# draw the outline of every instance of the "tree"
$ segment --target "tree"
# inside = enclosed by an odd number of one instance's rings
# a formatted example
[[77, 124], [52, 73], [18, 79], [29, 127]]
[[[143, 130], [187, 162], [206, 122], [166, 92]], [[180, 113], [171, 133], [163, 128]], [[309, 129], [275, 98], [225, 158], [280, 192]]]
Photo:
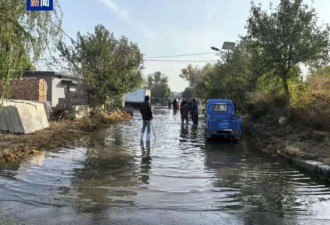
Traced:
[[147, 86], [151, 91], [151, 97], [152, 101], [157, 102], [161, 102], [169, 98], [171, 94], [171, 91], [168, 85], [168, 77], [167, 77], [163, 74], [160, 72], [158, 71], [154, 73], [147, 76]]
[[59, 45], [58, 48], [61, 53], [61, 57], [68, 61], [71, 69], [76, 74], [81, 75], [89, 95], [90, 106], [94, 108], [104, 104], [108, 97], [115, 98], [133, 90], [139, 86], [143, 81], [141, 73], [141, 69], [143, 68], [143, 57], [136, 43], [129, 42], [127, 38], [123, 36], [119, 39], [116, 39], [113, 34], [107, 30], [104, 26], [100, 25], [95, 27], [94, 33], [89, 33], [86, 35], [77, 34], [77, 40], [73, 42], [73, 46], [67, 47], [62, 41]]
[[57, 1], [54, 1], [54, 11], [36, 11], [32, 12], [26, 11], [26, 0], [1, 0], [0, 5], [0, 84], [2, 88], [1, 98], [9, 97], [12, 80], [21, 76], [26, 69], [33, 69], [33, 65], [40, 57], [45, 49], [51, 45], [61, 39], [61, 17], [60, 8]]
[[193, 98], [194, 97], [193, 90], [191, 87], [187, 87], [187, 89], [186, 87], [182, 93], [182, 97], [186, 99], [189, 98]]
[[198, 92], [197, 88], [197, 84], [200, 82], [201, 78], [208, 70], [212, 68], [211, 64], [207, 64], [207, 65], [201, 68], [197, 67], [198, 66], [194, 67], [191, 65], [189, 65], [185, 68], [181, 70], [181, 74], [178, 76], [183, 79], [184, 79], [189, 82], [189, 87], [191, 88], [192, 94], [193, 96], [197, 96], [197, 92]]
[[288, 84], [288, 80], [298, 73], [291, 72], [301, 63], [308, 64], [312, 66], [323, 63], [328, 61], [329, 57], [329, 27], [323, 30], [317, 26], [317, 16], [315, 10], [308, 7], [307, 5], [303, 4], [303, 0], [281, 0], [279, 6], [269, 14], [261, 9], [261, 5], [256, 6], [252, 3], [251, 12], [247, 25], [248, 33], [247, 38], [254, 42], [255, 46], [259, 49], [262, 57], [265, 61], [265, 65], [269, 71], [273, 71], [273, 74], [279, 76], [282, 81], [286, 96], [290, 99], [290, 93]]
[[208, 65], [204, 68], [201, 69], [201, 78], [196, 87], [198, 91], [198, 96], [206, 100], [212, 98], [230, 99], [234, 101], [238, 109], [243, 110], [246, 97], [248, 92], [254, 91], [257, 87], [259, 77], [263, 75], [262, 61], [257, 60], [259, 54], [255, 54], [254, 47], [252, 47], [251, 43], [243, 40], [230, 52], [230, 58], [227, 54], [223, 59], [223, 62], [212, 66]]
[[184, 79], [189, 82], [189, 86], [193, 88], [194, 88], [200, 79], [201, 77], [201, 70], [197, 67], [193, 67], [191, 64], [187, 66], [188, 67], [181, 70], [181, 74], [179, 76], [183, 79]]

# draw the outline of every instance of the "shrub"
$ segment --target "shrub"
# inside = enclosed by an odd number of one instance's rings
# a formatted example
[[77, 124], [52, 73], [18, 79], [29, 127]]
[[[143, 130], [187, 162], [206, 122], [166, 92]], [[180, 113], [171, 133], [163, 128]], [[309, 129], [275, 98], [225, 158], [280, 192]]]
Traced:
[[315, 128], [315, 129], [330, 130], [330, 78], [324, 77], [313, 77], [307, 82], [307, 86], [306, 90], [298, 92], [300, 93], [292, 100], [291, 104], [292, 110], [292, 118], [298, 123]]
[[126, 121], [131, 119], [132, 118], [130, 114], [124, 112], [119, 110], [115, 110], [112, 112], [99, 112], [96, 114], [88, 118], [84, 118], [80, 120], [81, 122], [81, 126], [82, 130], [87, 131], [93, 131], [100, 128], [104, 127], [117, 121]]
[[259, 91], [252, 93], [248, 96], [248, 100], [245, 105], [245, 110], [251, 115], [252, 119], [257, 119], [270, 114], [278, 114], [279, 112], [283, 112], [288, 104], [288, 101], [284, 93], [278, 93], [277, 91], [273, 90], [268, 90], [264, 91]]

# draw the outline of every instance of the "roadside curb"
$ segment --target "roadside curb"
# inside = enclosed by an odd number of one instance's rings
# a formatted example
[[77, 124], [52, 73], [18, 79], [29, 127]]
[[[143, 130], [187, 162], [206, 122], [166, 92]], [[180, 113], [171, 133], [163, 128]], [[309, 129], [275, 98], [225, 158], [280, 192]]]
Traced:
[[302, 160], [289, 157], [281, 153], [278, 153], [278, 154], [281, 158], [285, 159], [294, 165], [306, 171], [311, 174], [323, 177], [329, 180], [330, 180], [330, 166], [320, 162], [311, 160]]

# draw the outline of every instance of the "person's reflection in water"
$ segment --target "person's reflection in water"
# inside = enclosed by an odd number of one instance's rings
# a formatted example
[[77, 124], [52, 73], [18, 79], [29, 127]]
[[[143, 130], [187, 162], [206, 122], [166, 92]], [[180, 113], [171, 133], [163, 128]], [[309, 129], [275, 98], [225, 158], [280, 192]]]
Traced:
[[197, 138], [197, 125], [192, 125], [191, 130], [191, 139], [195, 141]]
[[180, 137], [187, 137], [189, 133], [188, 130], [188, 125], [181, 125], [181, 130]]
[[150, 177], [149, 176], [149, 172], [151, 168], [151, 161], [152, 159], [150, 155], [151, 148], [150, 145], [150, 141], [147, 141], [146, 144], [146, 148], [144, 147], [144, 143], [142, 139], [140, 142], [140, 144], [142, 153], [141, 168], [141, 178], [140, 176], [141, 181], [145, 184], [149, 184], [149, 181]]

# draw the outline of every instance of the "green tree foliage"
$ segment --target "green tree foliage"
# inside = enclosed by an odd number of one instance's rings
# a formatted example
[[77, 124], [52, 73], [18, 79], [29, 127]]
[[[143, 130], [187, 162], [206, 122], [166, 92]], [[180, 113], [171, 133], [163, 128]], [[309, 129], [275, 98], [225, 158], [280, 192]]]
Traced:
[[61, 15], [60, 8], [57, 1], [54, 2], [54, 11], [36, 11], [32, 12], [26, 11], [26, 0], [1, 0], [0, 3], [0, 84], [3, 88], [1, 95], [1, 99], [9, 96], [12, 79], [20, 77], [25, 69], [33, 69], [33, 65], [40, 57], [43, 51], [53, 43], [57, 42], [61, 37]]
[[186, 87], [182, 93], [182, 97], [186, 99], [188, 98], [192, 98], [195, 97], [193, 91], [194, 90], [190, 87], [187, 87], [187, 89]]
[[242, 109], [246, 94], [250, 88], [251, 83], [240, 74], [237, 73], [240, 72], [232, 69], [236, 63], [235, 59], [233, 57], [228, 60], [228, 63], [215, 65], [213, 70], [210, 70], [209, 72], [202, 76], [201, 82], [197, 85], [199, 92], [198, 90], [199, 95], [198, 97], [205, 99], [215, 98], [224, 99], [230, 99], [234, 101], [238, 109]]
[[[197, 97], [204, 99], [217, 98], [226, 98], [234, 100], [238, 108], [242, 110], [247, 93], [256, 89], [258, 85], [258, 81], [264, 74], [265, 70], [263, 66], [263, 61], [259, 53], [251, 41], [243, 40], [228, 54], [223, 56], [222, 62], [215, 65], [207, 65], [201, 68], [195, 67], [193, 70], [194, 74], [198, 74], [199, 78], [198, 82], [194, 86], [193, 94]], [[184, 70], [189, 72], [189, 69]]]
[[201, 77], [208, 72], [208, 70], [212, 69], [212, 65], [211, 64], [207, 64], [207, 65], [201, 68], [192, 66], [193, 65], [189, 65], [185, 68], [181, 70], [181, 75], [180, 73], [179, 77], [189, 82], [189, 86], [191, 89], [193, 97], [198, 95], [197, 91], [198, 92], [197, 86], [200, 81], [201, 81]]
[[158, 71], [154, 73], [147, 76], [147, 86], [151, 91], [151, 98], [153, 102], [161, 102], [169, 98], [171, 94], [171, 91], [168, 85], [168, 77], [167, 77], [163, 74], [160, 72]]
[[291, 71], [301, 63], [312, 65], [317, 65], [328, 61], [329, 54], [329, 28], [323, 29], [317, 26], [317, 16], [315, 10], [308, 7], [308, 5], [303, 4], [303, 0], [281, 0], [278, 7], [270, 13], [261, 9], [261, 5], [257, 6], [253, 4], [251, 8], [251, 14], [248, 20], [247, 28], [248, 34], [247, 38], [252, 41], [259, 50], [262, 57], [265, 61], [264, 66], [273, 74], [281, 78], [286, 95], [289, 99], [290, 95], [288, 81], [294, 75], [298, 74]]
[[95, 27], [94, 33], [89, 33], [86, 35], [77, 34], [77, 40], [73, 42], [73, 46], [69, 47], [62, 42], [59, 44], [58, 48], [61, 53], [61, 57], [68, 61], [71, 69], [73, 70], [75, 74], [81, 75], [89, 94], [90, 107], [95, 107], [105, 104], [107, 97], [116, 98], [138, 87], [143, 81], [141, 73], [141, 69], [143, 68], [143, 57], [136, 43], [129, 42], [127, 38], [123, 36], [118, 39], [102, 25], [99, 25]]

